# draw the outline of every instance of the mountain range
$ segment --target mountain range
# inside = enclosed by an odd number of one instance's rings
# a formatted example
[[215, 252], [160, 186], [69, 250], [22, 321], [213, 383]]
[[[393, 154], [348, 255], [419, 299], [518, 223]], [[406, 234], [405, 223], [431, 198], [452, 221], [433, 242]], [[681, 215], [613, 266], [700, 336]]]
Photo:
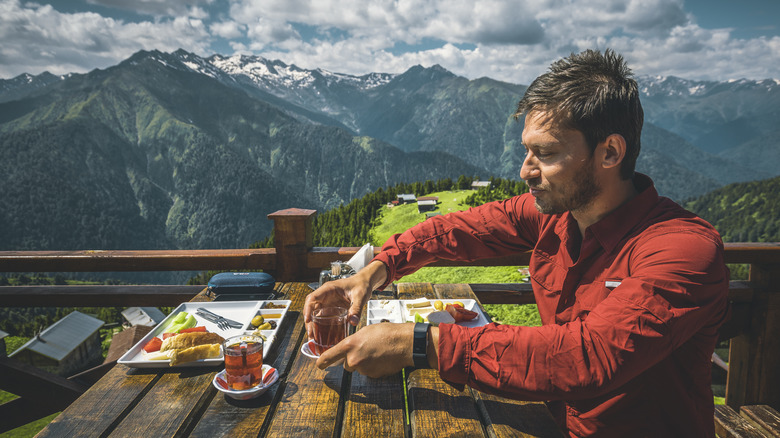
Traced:
[[[85, 74], [20, 76], [0, 83], [0, 250], [206, 248], [244, 247], [270, 233], [268, 213], [291, 207], [325, 210], [395, 183], [471, 176], [517, 178], [522, 161], [521, 124], [510, 117], [526, 86], [483, 78], [468, 80], [439, 67], [414, 67], [401, 74], [374, 73], [358, 76], [306, 69], [254, 56], [200, 56], [181, 50], [171, 53], [143, 51], [110, 68]], [[638, 170], [653, 176], [660, 193], [677, 200], [693, 198], [730, 183], [763, 179], [780, 174], [779, 130], [776, 123], [780, 115], [780, 84], [776, 80], [719, 82], [690, 81], [678, 78], [638, 77], [646, 119]]]

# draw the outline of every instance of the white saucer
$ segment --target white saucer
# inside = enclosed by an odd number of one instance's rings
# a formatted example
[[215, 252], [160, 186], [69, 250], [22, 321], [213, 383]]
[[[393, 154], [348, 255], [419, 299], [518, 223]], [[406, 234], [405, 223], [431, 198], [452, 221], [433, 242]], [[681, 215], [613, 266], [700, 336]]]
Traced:
[[306, 356], [313, 359], [318, 359], [320, 356], [313, 353], [310, 348], [309, 346], [309, 342], [314, 342], [310, 340], [304, 343], [301, 348], [301, 353]]
[[226, 389], [217, 382], [217, 377], [225, 381], [225, 369], [216, 374], [212, 382], [212, 383], [219, 391], [224, 393], [229, 397], [239, 400], [248, 400], [259, 396], [267, 391], [267, 389], [277, 381], [279, 377], [278, 371], [269, 365], [263, 363], [262, 370], [262, 375], [265, 375], [269, 370], [273, 370], [273, 374], [267, 384], [260, 384], [253, 388], [244, 390], [234, 390]]

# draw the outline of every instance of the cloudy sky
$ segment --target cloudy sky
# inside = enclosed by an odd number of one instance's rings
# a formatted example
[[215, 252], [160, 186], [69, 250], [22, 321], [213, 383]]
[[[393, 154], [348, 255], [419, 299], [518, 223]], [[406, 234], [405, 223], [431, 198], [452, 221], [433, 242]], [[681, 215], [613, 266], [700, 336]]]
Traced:
[[205, 57], [214, 54], [254, 54], [296, 65], [358, 75], [373, 72], [399, 73], [418, 63], [427, 67], [438, 63], [452, 72], [472, 79], [484, 76], [526, 85], [555, 59], [589, 48], [613, 48], [625, 56], [636, 73], [711, 80], [780, 78], [780, 1], [776, 0], [60, 0], [46, 1], [0, 0], [0, 78], [8, 79], [23, 73], [80, 73], [117, 64], [139, 50], [174, 51], [181, 48]]

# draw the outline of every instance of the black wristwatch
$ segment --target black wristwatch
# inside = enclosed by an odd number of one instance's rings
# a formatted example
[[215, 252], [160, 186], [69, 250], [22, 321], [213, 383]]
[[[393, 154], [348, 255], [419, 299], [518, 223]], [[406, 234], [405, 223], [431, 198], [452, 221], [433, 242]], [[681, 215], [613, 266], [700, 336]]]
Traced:
[[430, 323], [415, 323], [414, 329], [413, 352], [413, 359], [415, 368], [419, 369], [430, 368], [427, 355], [427, 337], [430, 326]]

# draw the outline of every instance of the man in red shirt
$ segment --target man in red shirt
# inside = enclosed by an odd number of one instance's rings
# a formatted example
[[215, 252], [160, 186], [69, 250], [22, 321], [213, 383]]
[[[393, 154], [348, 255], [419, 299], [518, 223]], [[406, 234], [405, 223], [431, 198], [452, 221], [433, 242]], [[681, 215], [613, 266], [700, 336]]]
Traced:
[[[516, 117], [526, 115], [522, 138], [526, 153], [520, 175], [531, 189], [529, 194], [430, 219], [388, 240], [375, 260], [353, 277], [327, 283], [308, 297], [303, 311], [310, 331], [310, 314], [316, 307], [348, 305], [352, 324], [356, 324], [371, 292], [437, 259], [471, 260], [533, 250], [529, 270], [543, 326], [521, 327], [492, 324], [475, 329], [451, 324], [416, 329], [412, 324], [378, 324], [365, 327], [324, 353], [316, 362], [321, 369], [340, 362], [348, 370], [376, 377], [399, 371], [402, 367], [427, 365], [437, 369], [446, 382], [516, 399], [548, 401], [563, 430], [571, 436], [714, 437], [710, 365], [718, 329], [727, 316], [728, 273], [723, 260], [723, 243], [713, 227], [668, 199], [658, 196], [649, 177], [634, 172], [643, 118], [637, 86], [620, 55], [588, 51], [560, 60], [533, 82], [519, 104]], [[420, 338], [427, 340], [421, 362], [419, 351], [412, 353]]]

